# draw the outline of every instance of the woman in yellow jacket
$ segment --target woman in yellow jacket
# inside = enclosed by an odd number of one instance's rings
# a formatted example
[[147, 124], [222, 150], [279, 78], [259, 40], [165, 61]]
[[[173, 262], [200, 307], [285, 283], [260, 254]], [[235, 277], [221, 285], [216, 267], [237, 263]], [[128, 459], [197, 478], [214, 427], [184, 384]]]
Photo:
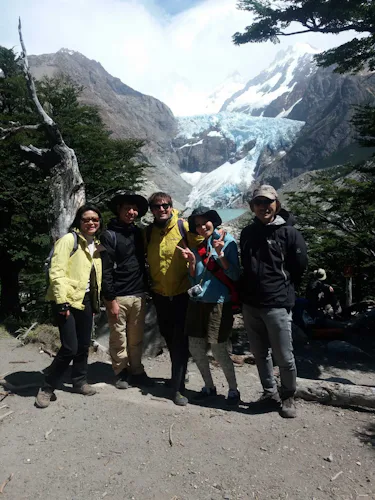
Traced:
[[35, 403], [38, 408], [46, 408], [54, 398], [54, 391], [59, 381], [73, 360], [72, 375], [73, 391], [85, 395], [92, 395], [96, 393], [95, 389], [87, 383], [87, 364], [94, 313], [99, 311], [99, 296], [101, 288], [102, 271], [99, 242], [96, 238], [102, 227], [102, 218], [100, 212], [94, 205], [86, 204], [78, 210], [71, 227], [71, 232], [59, 239], [55, 244], [49, 272], [49, 280], [50, 284], [46, 299], [52, 302], [53, 313], [56, 318], [60, 334], [61, 347], [50, 367], [46, 370], [45, 385], [39, 390]]

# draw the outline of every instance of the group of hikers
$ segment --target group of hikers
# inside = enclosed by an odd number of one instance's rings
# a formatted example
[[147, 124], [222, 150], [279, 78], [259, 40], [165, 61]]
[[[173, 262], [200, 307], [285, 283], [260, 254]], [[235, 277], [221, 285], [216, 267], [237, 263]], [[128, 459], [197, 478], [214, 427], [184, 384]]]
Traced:
[[[98, 312], [101, 296], [105, 303], [110, 331], [109, 348], [117, 389], [154, 386], [154, 380], [148, 376], [142, 363], [142, 350], [146, 309], [146, 293], [151, 294], [156, 310], [158, 326], [169, 350], [171, 361], [171, 379], [166, 382], [175, 405], [185, 406], [188, 402], [185, 391], [188, 358], [192, 356], [205, 383], [195, 399], [207, 401], [217, 396], [207, 353], [209, 347], [225, 375], [228, 385], [227, 404], [234, 407], [241, 402], [233, 363], [229, 355], [227, 345], [232, 330], [234, 309], [241, 302], [244, 322], [263, 388], [263, 396], [252, 404], [261, 409], [278, 411], [285, 418], [295, 418], [296, 369], [292, 341], [292, 310], [295, 300], [295, 286], [299, 284], [307, 265], [307, 250], [302, 236], [293, 226], [294, 220], [281, 206], [276, 189], [269, 185], [262, 185], [252, 193], [248, 203], [255, 216], [253, 222], [242, 230], [238, 249], [235, 238], [220, 228], [222, 221], [216, 210], [201, 206], [193, 210], [187, 221], [180, 219], [170, 196], [162, 192], [153, 193], [148, 200], [141, 195], [129, 193], [115, 195], [108, 205], [115, 216], [104, 229], [100, 209], [89, 203], [79, 209], [69, 232], [56, 242], [50, 264], [47, 300], [52, 301], [61, 340], [61, 347], [52, 363], [45, 371], [45, 380], [36, 397], [36, 407], [45, 408], [56, 398], [54, 391], [71, 362], [73, 391], [83, 395], [93, 395], [96, 391], [87, 381], [88, 356], [94, 314]], [[135, 221], [146, 214], [149, 208], [155, 220], [145, 228], [140, 230]], [[273, 360], [280, 368], [280, 385], [279, 389], [274, 376]]]

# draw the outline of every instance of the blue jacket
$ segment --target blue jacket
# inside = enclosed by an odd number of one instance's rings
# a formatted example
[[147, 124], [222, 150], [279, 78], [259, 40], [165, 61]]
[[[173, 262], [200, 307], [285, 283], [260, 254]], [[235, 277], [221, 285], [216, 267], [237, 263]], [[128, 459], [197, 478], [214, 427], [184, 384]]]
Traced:
[[[196, 249], [193, 249], [196, 259], [196, 269], [194, 278], [190, 278], [192, 285], [200, 283], [203, 290], [201, 294], [190, 299], [196, 301], [210, 303], [216, 303], [229, 302], [231, 298], [228, 287], [219, 280], [209, 271], [205, 267]], [[237, 281], [240, 276], [240, 267], [237, 244], [233, 236], [227, 233], [224, 239], [224, 245], [223, 252], [230, 265], [228, 269], [223, 272], [233, 281]], [[212, 246], [212, 235], [207, 242], [207, 249], [222, 268], [220, 259], [218, 259], [216, 251]]]

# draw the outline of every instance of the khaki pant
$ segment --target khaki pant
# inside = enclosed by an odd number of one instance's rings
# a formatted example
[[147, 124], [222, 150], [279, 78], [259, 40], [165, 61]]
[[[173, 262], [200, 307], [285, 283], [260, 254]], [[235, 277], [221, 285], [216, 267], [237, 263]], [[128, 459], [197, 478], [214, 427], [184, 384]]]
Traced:
[[109, 347], [113, 370], [117, 376], [122, 370], [126, 369], [132, 374], [137, 375], [144, 372], [144, 368], [141, 362], [145, 319], [145, 298], [134, 296], [116, 297], [116, 299], [119, 304], [119, 313], [117, 322], [112, 315], [108, 315], [108, 321], [110, 330]]

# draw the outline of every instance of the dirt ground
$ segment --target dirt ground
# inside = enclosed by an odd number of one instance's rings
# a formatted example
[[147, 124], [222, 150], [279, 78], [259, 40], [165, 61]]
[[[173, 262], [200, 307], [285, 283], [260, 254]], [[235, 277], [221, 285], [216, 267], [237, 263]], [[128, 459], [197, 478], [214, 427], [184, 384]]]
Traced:
[[[133, 499], [139, 500], [158, 499], [174, 500], [267, 499], [375, 499], [375, 412], [328, 407], [298, 400], [298, 419], [284, 420], [276, 413], [250, 414], [247, 403], [256, 399], [261, 393], [255, 366], [246, 364], [236, 368], [243, 403], [236, 410], [226, 411], [224, 400], [226, 386], [220, 370], [213, 366], [214, 375], [220, 395], [214, 406], [207, 407], [191, 404], [184, 408], [177, 407], [171, 402], [163, 381], [171, 373], [167, 353], [152, 359], [146, 358], [144, 364], [149, 375], [156, 378], [157, 385], [146, 393], [134, 388], [121, 391], [112, 386], [112, 369], [102, 354], [91, 356], [89, 379], [98, 389], [98, 395], [85, 397], [71, 393], [68, 377], [57, 393], [57, 400], [44, 410], [38, 410], [33, 405], [38, 383], [42, 381], [41, 370], [50, 363], [50, 358], [34, 345], [22, 346], [13, 338], [2, 334], [0, 338], [0, 375], [13, 384], [32, 386], [5, 398], [0, 404], [0, 417], [10, 411], [14, 412], [0, 420], [0, 484], [13, 473], [1, 496], [6, 500], [40, 499], [68, 500]], [[375, 386], [375, 367], [358, 353], [334, 353], [322, 345], [305, 347], [296, 354], [300, 376], [310, 376]], [[202, 381], [193, 362], [190, 367], [189, 397], [200, 389]]]

